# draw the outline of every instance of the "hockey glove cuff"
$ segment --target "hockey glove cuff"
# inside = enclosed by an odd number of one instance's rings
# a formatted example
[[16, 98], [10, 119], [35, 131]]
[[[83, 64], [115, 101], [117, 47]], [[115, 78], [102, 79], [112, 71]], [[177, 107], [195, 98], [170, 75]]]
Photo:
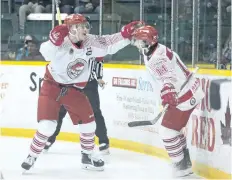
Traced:
[[168, 104], [172, 106], [177, 106], [178, 104], [178, 100], [177, 93], [174, 86], [172, 84], [168, 83], [166, 84], [164, 84], [164, 86], [161, 91], [162, 106], [163, 105], [164, 107], [167, 103]]

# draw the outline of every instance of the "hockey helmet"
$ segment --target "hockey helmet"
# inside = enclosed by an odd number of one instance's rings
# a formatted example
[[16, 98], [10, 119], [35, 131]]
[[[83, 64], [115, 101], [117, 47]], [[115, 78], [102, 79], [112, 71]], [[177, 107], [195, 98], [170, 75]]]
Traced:
[[69, 26], [76, 25], [87, 28], [88, 29], [90, 29], [90, 24], [87, 18], [81, 14], [72, 14], [70, 15], [69, 15], [65, 18], [64, 23], [65, 24]]
[[158, 32], [154, 27], [147, 25], [145, 26], [143, 26], [137, 29], [133, 32], [132, 37], [131, 44], [135, 46], [139, 49], [142, 50], [140, 49], [146, 48], [146, 49], [153, 45], [158, 43]]

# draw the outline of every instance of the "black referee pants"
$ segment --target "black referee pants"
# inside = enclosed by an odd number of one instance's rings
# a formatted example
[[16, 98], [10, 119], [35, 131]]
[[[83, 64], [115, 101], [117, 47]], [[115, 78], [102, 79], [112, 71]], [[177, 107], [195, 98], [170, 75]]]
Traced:
[[[85, 88], [84, 87], [84, 92], [88, 98], [92, 107], [94, 113], [96, 124], [96, 135], [99, 139], [99, 144], [100, 144], [104, 143], [109, 144], [109, 140], [107, 134], [107, 129], [105, 123], [105, 121], [100, 108], [100, 101], [98, 89], [98, 83], [96, 79], [93, 80], [88, 82]], [[59, 114], [59, 118], [56, 130], [52, 136], [47, 141], [53, 144], [55, 142], [56, 138], [59, 133], [63, 122], [63, 118], [64, 118], [67, 112], [67, 110], [63, 107], [62, 105]]]

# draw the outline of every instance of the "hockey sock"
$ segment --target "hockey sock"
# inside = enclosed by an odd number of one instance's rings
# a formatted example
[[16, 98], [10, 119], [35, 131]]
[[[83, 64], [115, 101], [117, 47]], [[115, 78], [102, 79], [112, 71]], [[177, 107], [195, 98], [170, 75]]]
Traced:
[[187, 144], [186, 137], [185, 138], [184, 134], [181, 134], [179, 135], [182, 146], [182, 149], [186, 149], [187, 148]]
[[94, 120], [93, 122], [92, 122], [85, 124], [80, 124], [80, 145], [81, 143], [82, 152], [86, 153], [87, 154], [91, 154], [95, 146], [94, 137], [95, 137], [95, 133], [96, 125]]
[[173, 162], [180, 162], [184, 157], [184, 155], [182, 147], [182, 143], [179, 135], [181, 134], [177, 131], [161, 126], [160, 130], [160, 134], [162, 138], [164, 145], [164, 146], [167, 151], [170, 158]]
[[42, 151], [43, 150], [46, 143], [48, 139], [48, 137], [42, 134], [37, 131], [35, 135], [34, 136], [33, 140], [30, 147], [30, 155], [34, 157], [37, 157]]
[[30, 146], [30, 150], [29, 154], [34, 157], [39, 157], [37, 156], [41, 153], [45, 146], [48, 139], [55, 131], [57, 123], [57, 121], [47, 120], [43, 120], [39, 122], [39, 126], [37, 131], [34, 137]]

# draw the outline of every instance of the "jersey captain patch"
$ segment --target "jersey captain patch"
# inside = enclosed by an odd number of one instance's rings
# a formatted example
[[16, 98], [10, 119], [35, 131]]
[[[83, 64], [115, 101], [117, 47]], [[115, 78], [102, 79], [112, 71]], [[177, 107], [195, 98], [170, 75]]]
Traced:
[[77, 59], [74, 61], [69, 63], [67, 67], [67, 75], [72, 79], [74, 79], [78, 77], [83, 71], [85, 67], [86, 63], [87, 62], [83, 59], [77, 58], [79, 59]]

